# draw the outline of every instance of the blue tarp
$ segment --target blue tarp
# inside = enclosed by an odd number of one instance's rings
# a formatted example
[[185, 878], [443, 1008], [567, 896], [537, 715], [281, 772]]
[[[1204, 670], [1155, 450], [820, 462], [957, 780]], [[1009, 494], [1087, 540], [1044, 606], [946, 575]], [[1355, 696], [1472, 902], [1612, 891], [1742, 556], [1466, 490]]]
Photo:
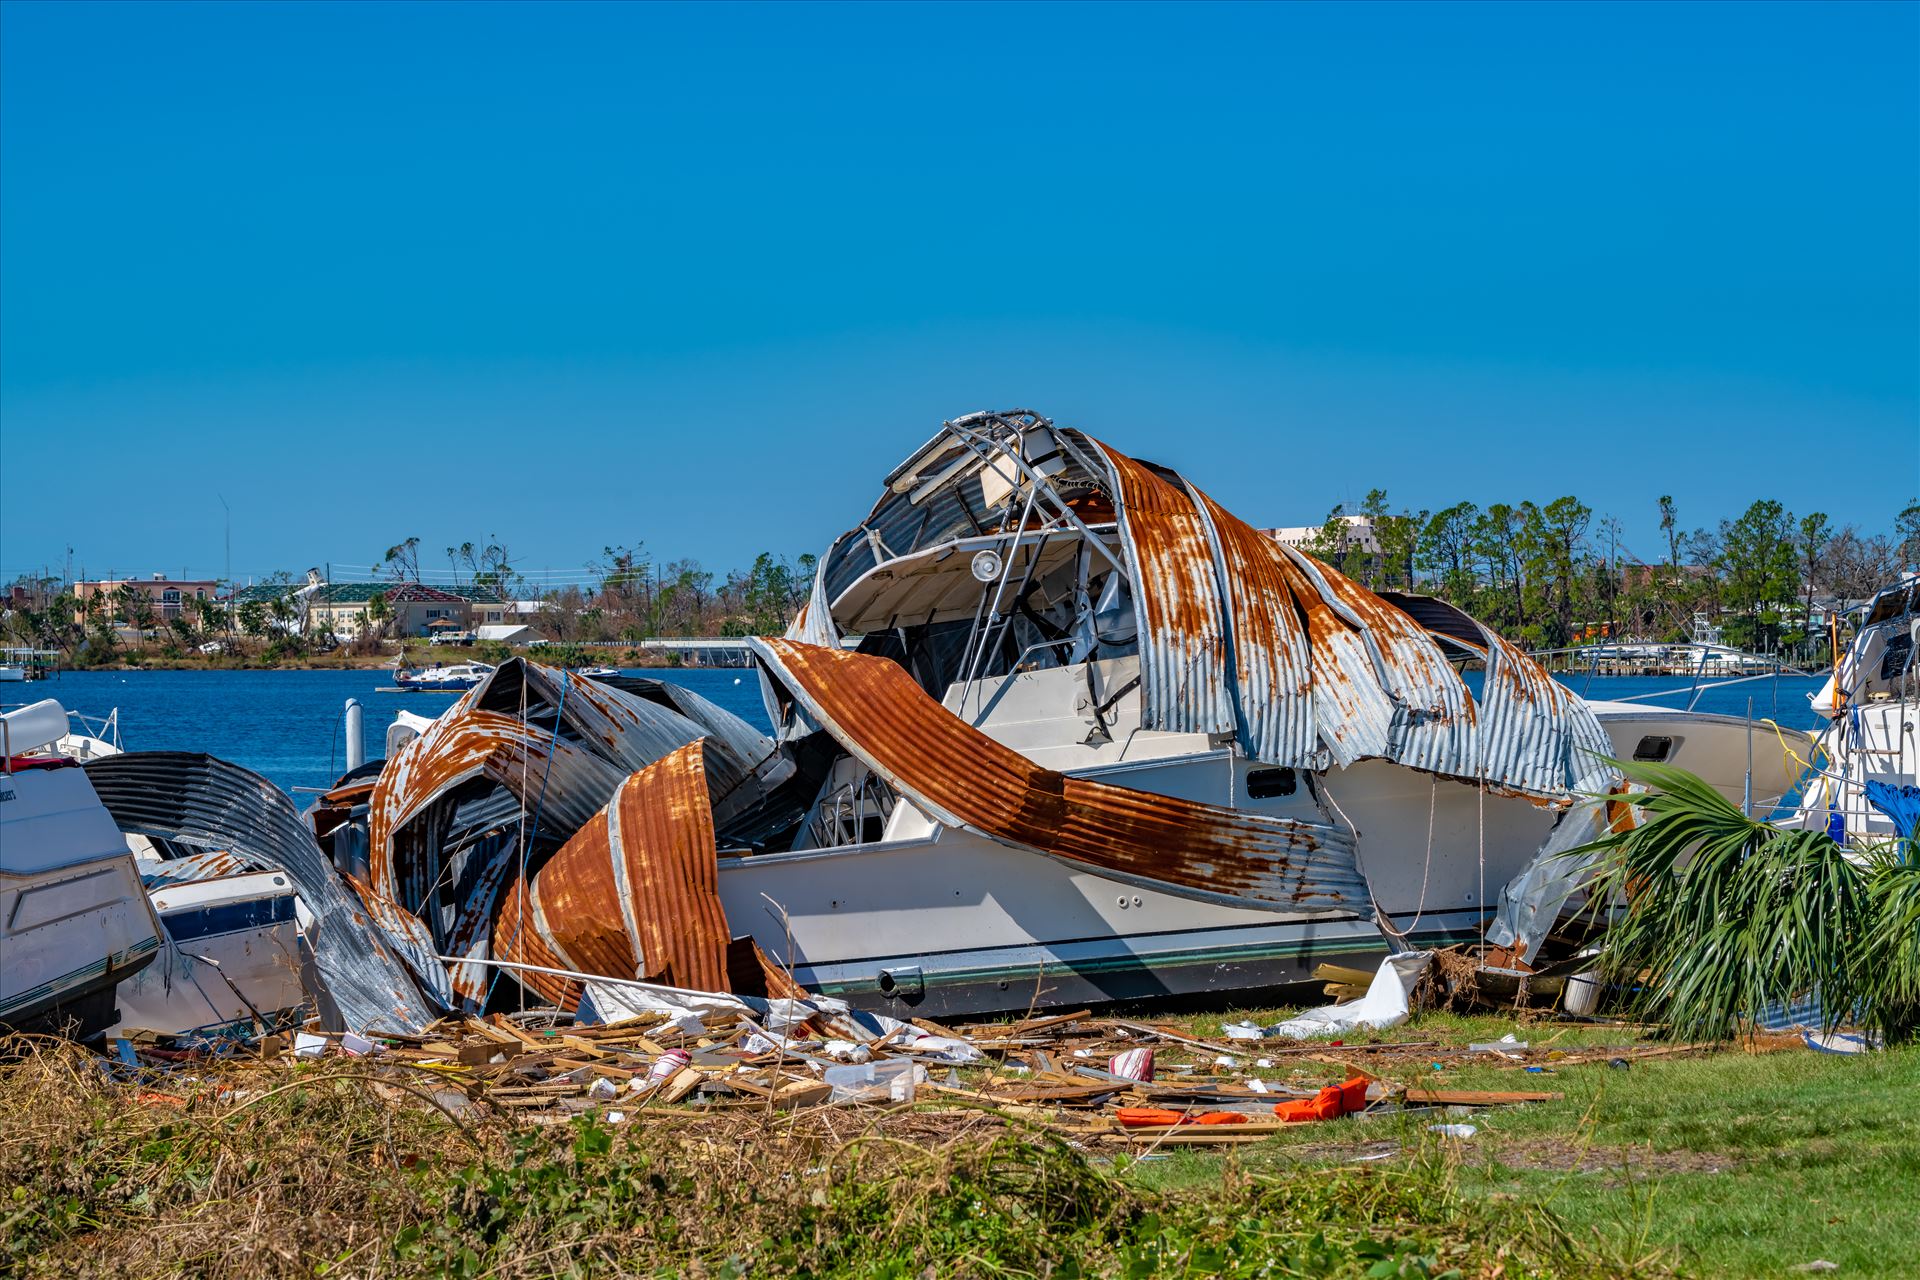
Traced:
[[1896, 830], [1903, 838], [1913, 839], [1920, 824], [1920, 786], [1888, 784], [1877, 780], [1868, 780], [1864, 786], [1866, 798], [1893, 822]]

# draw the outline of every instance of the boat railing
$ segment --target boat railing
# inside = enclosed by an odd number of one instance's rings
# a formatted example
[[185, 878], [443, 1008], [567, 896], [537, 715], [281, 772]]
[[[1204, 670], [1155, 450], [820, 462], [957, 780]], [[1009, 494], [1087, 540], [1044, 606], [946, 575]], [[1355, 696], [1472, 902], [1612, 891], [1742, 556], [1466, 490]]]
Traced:
[[118, 708], [116, 707], [104, 717], [91, 717], [77, 711], [69, 710], [67, 714], [70, 722], [82, 735], [98, 739], [109, 744], [117, 751], [122, 749], [118, 719]]

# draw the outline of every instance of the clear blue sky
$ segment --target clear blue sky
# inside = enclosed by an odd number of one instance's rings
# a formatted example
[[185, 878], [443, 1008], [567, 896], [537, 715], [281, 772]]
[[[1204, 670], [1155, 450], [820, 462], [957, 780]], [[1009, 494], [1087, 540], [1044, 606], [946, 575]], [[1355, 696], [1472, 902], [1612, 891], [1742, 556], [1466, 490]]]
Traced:
[[524, 567], [577, 567], [614, 541], [734, 567], [759, 550], [812, 551], [866, 512], [882, 474], [949, 415], [1027, 405], [1188, 474], [1256, 523], [1307, 523], [1377, 485], [1411, 508], [1575, 494], [1624, 522], [1629, 547], [1654, 555], [1657, 495], [1674, 492], [1687, 525], [1712, 523], [1764, 495], [1880, 531], [1920, 486], [1920, 17], [1915, 5], [627, 7], [6, 4], [0, 15], [0, 564], [7, 575], [74, 555], [88, 570], [220, 572], [225, 493], [237, 576], [370, 559], [408, 533], [430, 550], [497, 532]]

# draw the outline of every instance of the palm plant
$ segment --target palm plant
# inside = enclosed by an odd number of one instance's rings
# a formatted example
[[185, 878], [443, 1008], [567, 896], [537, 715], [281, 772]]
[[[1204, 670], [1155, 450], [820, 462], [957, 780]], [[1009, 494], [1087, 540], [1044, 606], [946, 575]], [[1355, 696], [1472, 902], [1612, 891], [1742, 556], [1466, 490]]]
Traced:
[[1909, 843], [1851, 852], [1821, 830], [1791, 830], [1755, 821], [1696, 776], [1669, 766], [1627, 761], [1617, 765], [1627, 777], [1653, 789], [1634, 800], [1643, 822], [1574, 852], [1596, 856], [1588, 888], [1590, 911], [1611, 910], [1600, 966], [1612, 982], [1630, 991], [1636, 1013], [1666, 1022], [1679, 1037], [1719, 1038], [1768, 1004], [1818, 995], [1827, 1028], [1855, 1020], [1896, 1038], [1910, 1034], [1920, 1005], [1920, 874], [1899, 856]]

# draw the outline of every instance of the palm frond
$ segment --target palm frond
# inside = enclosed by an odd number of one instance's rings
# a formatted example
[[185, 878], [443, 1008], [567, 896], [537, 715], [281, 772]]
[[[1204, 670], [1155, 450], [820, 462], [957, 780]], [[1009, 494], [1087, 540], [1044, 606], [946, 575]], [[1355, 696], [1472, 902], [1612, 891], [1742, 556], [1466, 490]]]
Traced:
[[1677, 768], [1643, 762], [1615, 762], [1626, 776], [1653, 789], [1633, 801], [1645, 817], [1640, 826], [1608, 836], [1576, 852], [1597, 856], [1588, 890], [1592, 906], [1615, 913], [1606, 931], [1601, 963], [1610, 980], [1628, 989], [1636, 1013], [1668, 1023], [1677, 1036], [1719, 1038], [1768, 1005], [1818, 993], [1829, 1028], [1850, 1020], [1871, 1001], [1876, 981], [1869, 865], [1850, 857], [1822, 831], [1784, 830], [1750, 818], [1698, 777]]

